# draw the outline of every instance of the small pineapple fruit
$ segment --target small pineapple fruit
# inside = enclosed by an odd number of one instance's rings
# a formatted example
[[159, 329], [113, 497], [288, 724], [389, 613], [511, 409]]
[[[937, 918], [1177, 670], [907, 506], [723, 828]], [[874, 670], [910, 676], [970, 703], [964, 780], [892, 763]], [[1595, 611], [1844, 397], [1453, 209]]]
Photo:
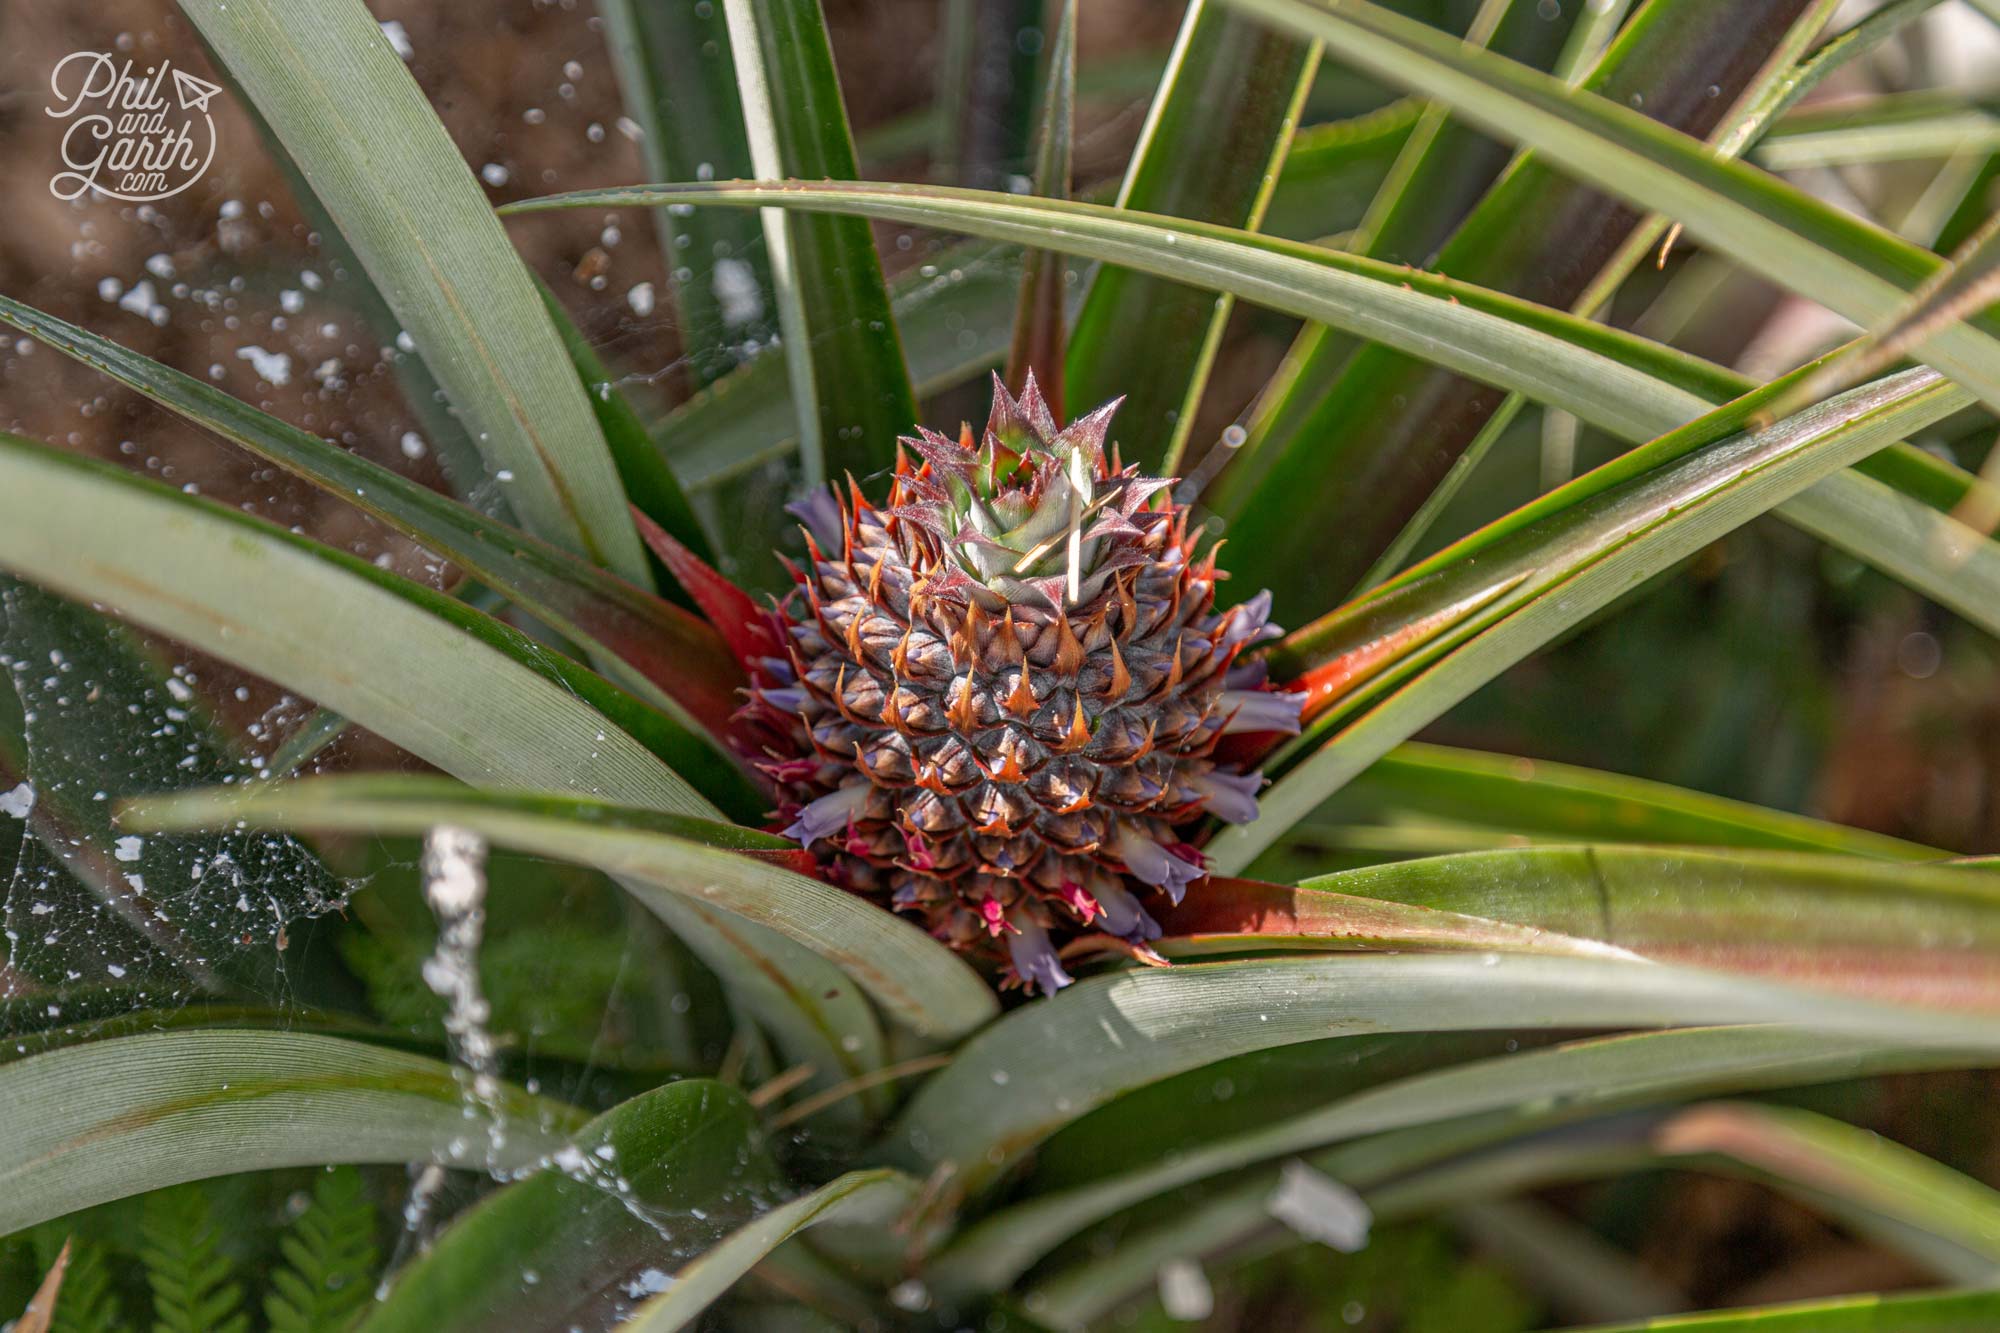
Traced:
[[798, 510], [807, 527], [808, 559], [780, 610], [789, 655], [760, 663], [744, 720], [767, 739], [765, 769], [781, 789], [781, 817], [834, 881], [919, 917], [941, 941], [1001, 965], [1008, 980], [1050, 992], [1070, 982], [1056, 949], [1086, 930], [1116, 936], [1141, 949], [1160, 932], [1144, 903], [1160, 894], [1175, 904], [1203, 873], [1203, 855], [1188, 839], [1208, 814], [1238, 824], [1255, 818], [1261, 776], [1213, 758], [1218, 739], [1233, 732], [1297, 732], [1298, 696], [1266, 691], [1260, 668], [1233, 664], [1244, 647], [1270, 635], [1267, 594], [1216, 614], [1214, 554], [1197, 562], [1185, 506], [1150, 502], [1168, 486], [1105, 455], [1114, 402], [1059, 430], [1031, 377], [1017, 402], [995, 378], [995, 401], [982, 438], [908, 437], [885, 506], [824, 490]]

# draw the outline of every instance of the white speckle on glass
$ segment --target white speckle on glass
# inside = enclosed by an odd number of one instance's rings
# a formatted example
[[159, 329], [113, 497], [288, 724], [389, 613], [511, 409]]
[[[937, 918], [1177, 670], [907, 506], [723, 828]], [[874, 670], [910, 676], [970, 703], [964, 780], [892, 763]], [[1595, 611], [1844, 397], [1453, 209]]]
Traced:
[[1366, 1246], [1373, 1215], [1366, 1204], [1353, 1190], [1297, 1158], [1283, 1166], [1279, 1184], [1265, 1205], [1268, 1213], [1304, 1239], [1318, 1242], [1343, 1253], [1355, 1253]]
[[291, 368], [291, 357], [284, 353], [273, 353], [255, 345], [237, 349], [237, 358], [249, 361], [258, 378], [276, 387], [282, 387], [290, 382]]
[[1196, 1322], [1208, 1319], [1214, 1308], [1213, 1290], [1200, 1264], [1186, 1258], [1169, 1261], [1161, 1266], [1156, 1276], [1162, 1309], [1169, 1319], [1182, 1322]]
[[716, 262], [711, 282], [724, 324], [734, 328], [757, 322], [764, 313], [763, 300], [750, 265], [741, 259], [723, 258]]
[[403, 24], [396, 20], [387, 20], [380, 24], [383, 34], [396, 54], [403, 60], [408, 61], [414, 56], [414, 50]]

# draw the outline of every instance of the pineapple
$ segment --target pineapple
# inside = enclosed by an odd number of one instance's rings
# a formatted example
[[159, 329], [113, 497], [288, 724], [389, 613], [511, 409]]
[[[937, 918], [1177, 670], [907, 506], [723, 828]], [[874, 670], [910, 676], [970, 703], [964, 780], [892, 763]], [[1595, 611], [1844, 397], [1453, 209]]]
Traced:
[[1246, 647], [1273, 635], [1267, 593], [1217, 613], [1214, 552], [1198, 560], [1187, 506], [1165, 496], [1169, 483], [1122, 466], [1105, 444], [1116, 401], [1060, 429], [1031, 375], [1017, 401], [995, 376], [993, 410], [978, 441], [965, 426], [957, 440], [925, 429], [906, 439], [885, 505], [873, 506], [851, 481], [845, 501], [826, 489], [800, 507], [809, 553], [777, 615], [784, 652], [757, 662], [743, 723], [765, 752], [761, 765], [781, 792], [779, 818], [837, 883], [920, 918], [938, 939], [999, 966], [1004, 982], [1052, 992], [1070, 981], [1061, 956], [1103, 945], [1140, 952], [1161, 932], [1147, 903], [1177, 903], [1205, 871], [1196, 840], [1209, 817], [1241, 823], [1256, 818], [1261, 775], [1217, 755], [1218, 740], [1235, 733], [1296, 733], [1300, 696], [1267, 690], [1260, 665], [1236, 660]]

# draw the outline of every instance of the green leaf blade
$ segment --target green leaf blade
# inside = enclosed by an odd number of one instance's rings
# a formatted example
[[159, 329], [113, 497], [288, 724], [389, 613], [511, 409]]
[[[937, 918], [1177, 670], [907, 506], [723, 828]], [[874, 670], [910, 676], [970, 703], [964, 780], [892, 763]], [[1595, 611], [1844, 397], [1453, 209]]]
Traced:
[[[727, 21], [720, 5], [662, 4], [641, 0], [603, 0], [598, 6], [626, 105], [643, 134], [641, 141], [649, 171], [661, 180], [755, 175], [738, 96]], [[769, 342], [776, 332], [774, 292], [759, 219], [751, 215], [693, 213], [678, 217], [662, 211], [655, 214], [662, 252], [672, 265], [686, 261], [686, 278], [675, 272], [671, 286], [681, 344], [697, 386], [708, 385], [743, 364], [740, 347]]]
[[[871, 231], [859, 219], [795, 218], [768, 212], [764, 224], [802, 442], [806, 485], [838, 480], [845, 472], [866, 476], [892, 464], [896, 439], [915, 424], [916, 406]], [[752, 161], [759, 176], [852, 179], [858, 175], [853, 145], [818, 0], [724, 0]]]
[[[1341, 0], [1337, 9], [1319, 0], [1227, 0], [1235, 6], [1339, 48], [1343, 58], [1395, 83], [1421, 88], [1501, 137], [1537, 149], [1552, 162], [1639, 206], [1664, 213], [1766, 277], [1865, 326], [1889, 321], [1905, 307], [1910, 293], [1943, 264], [1936, 256], [1738, 161], [1722, 157], [1625, 106], [1566, 87], [1545, 75], [1449, 42], [1443, 35], [1361, 0]], [[1975, 320], [1942, 326], [1923, 342], [1921, 355], [1992, 404], [2000, 404], [2000, 346], [1991, 330]]]
[[[503, 625], [427, 589], [243, 515], [92, 462], [0, 435], [0, 565], [75, 598], [102, 602], [150, 628], [289, 686], [467, 781], [592, 792], [706, 819], [716, 808], [604, 709], [641, 731], [665, 721], [609, 686]], [[677, 739], [664, 729], [651, 738], [671, 751]]]
[[[452, 1068], [440, 1062], [337, 1038], [304, 1034], [210, 1029], [113, 1038], [29, 1056], [0, 1068], [0, 1105], [9, 1128], [0, 1162], [0, 1235], [104, 1201], [220, 1174], [277, 1167], [348, 1162], [454, 1161], [451, 1144], [465, 1151], [467, 1127], [464, 1093]], [[525, 1166], [561, 1142], [560, 1131], [580, 1122], [570, 1109], [503, 1086], [498, 1096], [506, 1131], [496, 1165]]]
[[850, 1172], [801, 1197], [780, 1205], [744, 1226], [676, 1274], [673, 1287], [639, 1307], [622, 1327], [629, 1333], [673, 1333], [686, 1327], [758, 1262], [782, 1244], [806, 1230], [822, 1224], [886, 1228], [917, 1196], [919, 1183], [897, 1171], [878, 1169]]
[[[1659, 965], [1566, 958], [1437, 954], [1268, 959], [1178, 966], [1081, 981], [1048, 1000], [1004, 1018], [969, 1043], [956, 1063], [924, 1084], [905, 1111], [890, 1146], [896, 1163], [927, 1169], [950, 1160], [967, 1190], [981, 1189], [1036, 1143], [1071, 1119], [1129, 1089], [1234, 1054], [1301, 1041], [1366, 1032], [1655, 1026], [1780, 1021], [1849, 1036], [1890, 1036], [1972, 1048], [1991, 1045], [1990, 1024]], [[1070, 1053], [1060, 1066], [1037, 1054], [1053, 1049]], [[996, 1100], [991, 1089], [1004, 1083], [1009, 1096]]]
[[31, 307], [0, 297], [0, 318], [177, 413], [355, 505], [464, 569], [593, 652], [602, 669], [695, 732], [706, 729], [710, 760], [693, 768], [710, 790], [745, 814], [757, 808], [757, 798], [718, 741], [736, 707], [740, 670], [716, 633], [699, 620], [562, 549], [457, 505], [417, 483], [238, 400], [219, 389]]
[[1342, 817], [1411, 818], [1519, 834], [1540, 840], [1610, 841], [1826, 852], [1893, 861], [1941, 860], [1946, 852], [1872, 832], [1624, 775], [1545, 761], [1410, 741], [1387, 754], [1341, 794], [1351, 807]]
[[1877, 1293], [1777, 1304], [1595, 1327], [1590, 1333], [1968, 1333], [2000, 1318], [2000, 1295], [1987, 1290], [1933, 1293]]
[[338, 224], [472, 431], [510, 502], [531, 529], [647, 587], [651, 578], [608, 450], [530, 279], [475, 180], [414, 80], [360, 0], [332, 0], [302, 12], [272, 0], [185, 0], [182, 8], [251, 98]]
[[740, 1092], [710, 1080], [693, 1078], [639, 1095], [589, 1122], [536, 1173], [505, 1188], [459, 1216], [430, 1250], [398, 1272], [387, 1294], [360, 1325], [356, 1333], [472, 1333], [502, 1325], [518, 1327], [562, 1326], [649, 1267], [656, 1269], [698, 1249], [778, 1189], [777, 1175], [756, 1126], [754, 1112]]
[[627, 881], [647, 901], [662, 892], [712, 905], [786, 935], [845, 967], [893, 1016], [918, 1031], [948, 1037], [963, 1034], [996, 1012], [991, 991], [958, 957], [904, 920], [855, 896], [777, 863], [737, 853], [762, 852], [767, 858], [795, 849], [790, 841], [728, 825], [565, 796], [479, 793], [438, 781], [385, 778], [332, 778], [195, 793], [147, 803], [129, 812], [130, 825], [156, 828], [237, 826], [418, 834], [437, 824], [455, 824], [516, 850], [580, 861]]
[[[1690, 1028], [1580, 1040], [1538, 1050], [1471, 1061], [1396, 1078], [1337, 1096], [1326, 1105], [1246, 1131], [1220, 1127], [1205, 1143], [1164, 1155], [1158, 1162], [1065, 1189], [1051, 1191], [991, 1215], [954, 1238], [936, 1259], [937, 1282], [946, 1289], [994, 1290], [1006, 1286], [1064, 1238], [1124, 1207], [1182, 1185], [1373, 1134], [1489, 1117], [1480, 1139], [1497, 1140], [1631, 1107], [1692, 1095], [1795, 1086], [1907, 1069], [1959, 1067], [1987, 1057], [1945, 1047], [1919, 1049], [1900, 1042], [1837, 1038], [1778, 1027]], [[1117, 1102], [1095, 1114], [1116, 1116]], [[1462, 1150], [1469, 1142], [1458, 1138], [1448, 1151]]]
[[[1245, 588], [1273, 586], [1296, 601], [1300, 570], [1312, 570], [1311, 587], [1352, 588], [1436, 488], [1502, 402], [1502, 392], [1378, 344], [1357, 349], [1309, 337], [1294, 352], [1276, 401], [1262, 407], [1242, 465], [1224, 473], [1214, 503], [1230, 521], [1231, 553]], [[1640, 212], [1595, 192], [1531, 153], [1518, 158], [1437, 251], [1403, 249], [1399, 257], [1466, 282], [1562, 309], [1577, 303], [1609, 264], [1629, 269], [1638, 259], [1626, 247], [1643, 222]], [[1643, 107], [1647, 115], [1700, 138], [1712, 133], [1748, 86], [1777, 78], [1766, 58], [1786, 44], [1801, 13], [1828, 7], [1792, 0], [1723, 28], [1694, 6], [1650, 5], [1628, 25], [1583, 85], [1603, 97]], [[1382, 258], [1407, 225], [1374, 237], [1370, 253]], [[1421, 212], [1429, 205], [1425, 192], [1411, 191], [1404, 202]]]
[[[1316, 46], [1260, 30], [1204, 0], [1189, 5], [1174, 51], [1117, 198], [1117, 207], [1168, 216], [1184, 216], [1257, 231], [1319, 60]], [[1097, 271], [1077, 318], [1065, 371], [1077, 407], [1084, 408], [1124, 395], [1118, 428], [1123, 457], [1150, 469], [1176, 470], [1230, 303], [1228, 299], [1114, 266]]]
[[[1760, 435], [1741, 436], [1698, 450], [1614, 488], [1540, 526], [1518, 529], [1462, 565], [1447, 562], [1399, 587], [1427, 605], [1474, 607], [1446, 636], [1424, 642], [1391, 672], [1364, 686], [1359, 699], [1388, 696], [1297, 765], [1261, 798], [1259, 822], [1226, 828], [1208, 847], [1213, 866], [1221, 873], [1236, 873], [1330, 794], [1393, 746], [1554, 635], [1756, 514], [1769, 510], [1906, 432], [1966, 405], [1970, 396], [1925, 367], [1865, 387], [1788, 419]], [[1523, 555], [1510, 561], [1500, 550], [1516, 542]], [[1316, 729], [1328, 731], [1338, 713], [1327, 713]], [[1484, 588], [1499, 590], [1489, 599], [1471, 595]], [[1697, 439], [1705, 427], [1699, 421], [1687, 429]]]
[[[779, 185], [728, 183], [587, 192], [526, 202], [517, 209], [707, 203], [856, 213], [919, 225], [939, 225], [1022, 245], [1059, 246], [1075, 254], [1222, 290], [1269, 307], [1339, 327], [1558, 407], [1623, 438], [1642, 441], [1690, 422], [1709, 404], [1742, 390], [1742, 381], [1729, 372], [1629, 334], [1503, 295], [1335, 252], [1186, 220], [1150, 218], [1073, 202], [1035, 200], [993, 193], [885, 184], [790, 182]], [[1920, 591], [1973, 616], [1989, 632], [2000, 633], [2000, 615], [1963, 593], [1940, 563], [1916, 544], [1919, 536], [1878, 506], [1854, 506], [1855, 520], [1832, 538], [1859, 558], [1895, 571]], [[1927, 496], [1971, 480], [1924, 462], [1910, 449], [1881, 450], [1894, 460], [1880, 473]], [[2000, 576], [2000, 545], [1967, 546], [1963, 563], [1978, 565], [1980, 578]], [[1658, 454], [1636, 449], [1610, 468], [1651, 466]], [[1830, 490], [1852, 487], [1852, 479], [1835, 475], [1820, 482]]]

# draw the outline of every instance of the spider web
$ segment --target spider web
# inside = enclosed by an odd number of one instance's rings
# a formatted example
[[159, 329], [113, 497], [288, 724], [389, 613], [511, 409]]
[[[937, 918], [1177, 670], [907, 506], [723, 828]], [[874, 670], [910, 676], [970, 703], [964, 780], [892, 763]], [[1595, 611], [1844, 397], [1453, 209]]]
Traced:
[[0, 581], [0, 786], [0, 848], [12, 844], [0, 929], [0, 1008], [11, 1036], [129, 1013], [167, 1014], [200, 997], [270, 1005], [327, 1000], [297, 966], [292, 927], [343, 905], [350, 889], [295, 839], [268, 834], [132, 835], [118, 828], [114, 811], [124, 798], [254, 777], [254, 767], [228, 749], [200, 705], [196, 669], [164, 660], [130, 630], [26, 584]]

